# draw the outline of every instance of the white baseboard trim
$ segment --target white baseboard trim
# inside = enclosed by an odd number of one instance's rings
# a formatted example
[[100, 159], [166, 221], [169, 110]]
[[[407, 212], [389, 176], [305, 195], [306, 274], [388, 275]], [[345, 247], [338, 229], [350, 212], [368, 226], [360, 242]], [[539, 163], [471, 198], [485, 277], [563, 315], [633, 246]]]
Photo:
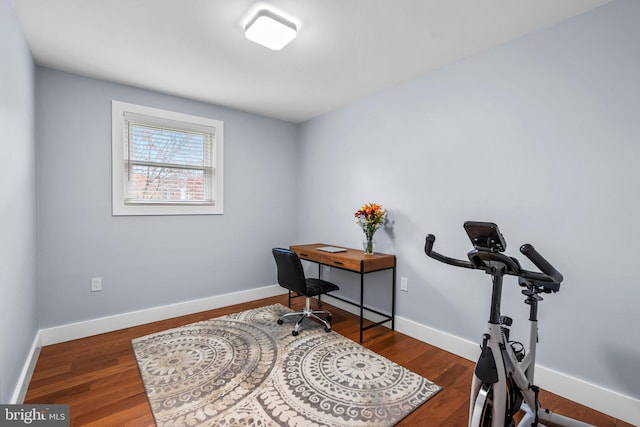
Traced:
[[240, 303], [284, 294], [286, 291], [277, 284], [258, 288], [162, 306], [126, 313], [58, 326], [38, 330], [22, 370], [16, 387], [9, 403], [14, 404], [23, 403], [42, 346], [49, 345], [143, 324]]
[[422, 324], [416, 322], [400, 316], [396, 316], [395, 323], [397, 331], [405, 334], [440, 348], [464, 358], [475, 362], [480, 354], [480, 349], [478, 343], [473, 342]]
[[536, 384], [542, 388], [596, 410], [604, 413], [636, 426], [640, 426], [640, 400], [605, 388], [545, 367], [536, 364], [535, 378], [536, 376]]
[[[64, 325], [38, 330], [10, 403], [22, 403], [24, 399], [41, 347], [48, 345], [157, 321], [258, 299], [284, 294], [286, 291], [277, 284], [263, 287], [194, 300]], [[634, 425], [640, 425], [640, 400], [598, 386], [536, 364], [536, 383], [544, 389]], [[475, 362], [479, 354], [478, 344], [396, 315], [395, 322], [395, 330]], [[322, 298], [327, 303], [357, 315], [359, 314], [358, 308], [327, 295]], [[381, 317], [365, 310], [365, 318], [375, 322], [380, 321]]]
[[35, 369], [41, 347], [41, 333], [39, 329], [36, 334], [24, 365], [20, 375], [15, 389], [10, 401], [7, 403], [12, 404], [22, 404], [24, 401], [32, 375]]
[[[546, 390], [631, 424], [640, 426], [640, 400], [619, 393], [565, 374], [536, 364], [535, 381], [538, 386]], [[396, 315], [395, 324], [395, 330], [475, 362], [480, 354], [479, 344], [458, 337]]]
[[41, 329], [41, 345], [44, 346], [112, 331], [176, 317], [259, 299], [280, 295], [286, 292], [280, 285], [270, 285], [263, 287], [172, 304], [131, 312], [73, 323], [49, 328]]

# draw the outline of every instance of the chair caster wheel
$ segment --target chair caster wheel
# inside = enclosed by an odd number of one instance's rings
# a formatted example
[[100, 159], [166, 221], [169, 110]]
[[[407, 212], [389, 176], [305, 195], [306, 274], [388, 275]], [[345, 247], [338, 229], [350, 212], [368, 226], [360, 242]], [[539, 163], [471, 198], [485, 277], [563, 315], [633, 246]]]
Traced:
[[326, 319], [330, 324], [332, 320], [332, 315], [328, 315], [326, 318]]
[[283, 324], [283, 320], [282, 319], [278, 319], [277, 322], [277, 324], [281, 325]]
[[328, 333], [331, 332], [331, 328], [329, 328], [325, 327], [325, 331]]
[[292, 330], [292, 336], [296, 336], [300, 333], [299, 332], [294, 330], [293, 332]]

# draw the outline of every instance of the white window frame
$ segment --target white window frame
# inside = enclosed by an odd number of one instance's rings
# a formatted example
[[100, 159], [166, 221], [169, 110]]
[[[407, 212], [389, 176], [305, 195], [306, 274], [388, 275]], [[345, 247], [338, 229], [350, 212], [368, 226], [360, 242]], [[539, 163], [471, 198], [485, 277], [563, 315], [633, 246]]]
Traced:
[[[223, 122], [218, 120], [169, 111], [150, 107], [127, 103], [113, 100], [112, 105], [112, 216], [139, 215], [200, 215], [223, 214]], [[178, 122], [186, 126], [192, 125], [194, 128], [211, 127], [215, 128], [215, 161], [213, 178], [214, 204], [184, 204], [174, 203], [170, 204], [162, 203], [129, 204], [125, 203], [126, 187], [127, 183], [125, 179], [126, 166], [124, 149], [125, 145], [124, 127], [125, 123], [125, 113], [131, 113], [148, 116], [154, 119]]]

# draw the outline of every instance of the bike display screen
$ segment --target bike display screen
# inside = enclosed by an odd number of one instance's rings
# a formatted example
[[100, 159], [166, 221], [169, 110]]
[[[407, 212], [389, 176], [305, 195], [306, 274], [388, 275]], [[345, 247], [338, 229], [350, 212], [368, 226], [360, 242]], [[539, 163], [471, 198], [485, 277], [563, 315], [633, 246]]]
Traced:
[[498, 252], [504, 252], [506, 249], [506, 242], [503, 237], [496, 224], [487, 222], [468, 221], [464, 223], [464, 227], [475, 249], [479, 251]]

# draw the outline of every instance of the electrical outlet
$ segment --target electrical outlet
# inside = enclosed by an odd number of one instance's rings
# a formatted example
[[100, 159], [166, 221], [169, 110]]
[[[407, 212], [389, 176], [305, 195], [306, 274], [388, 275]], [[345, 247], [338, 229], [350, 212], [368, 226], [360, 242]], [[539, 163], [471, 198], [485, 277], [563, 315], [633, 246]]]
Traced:
[[401, 277], [401, 281], [400, 286], [401, 291], [408, 292], [408, 278], [406, 277]]
[[91, 278], [91, 286], [90, 288], [91, 292], [97, 292], [102, 290], [102, 281], [101, 277], [93, 277], [95, 278]]

